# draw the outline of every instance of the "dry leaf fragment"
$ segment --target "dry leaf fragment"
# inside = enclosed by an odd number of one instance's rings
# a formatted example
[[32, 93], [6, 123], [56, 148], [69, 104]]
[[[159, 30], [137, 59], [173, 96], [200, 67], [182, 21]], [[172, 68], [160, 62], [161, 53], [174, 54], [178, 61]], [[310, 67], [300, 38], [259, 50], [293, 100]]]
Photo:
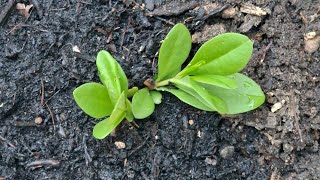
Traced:
[[20, 14], [26, 16], [24, 17], [29, 17], [30, 15], [30, 11], [33, 6], [32, 4], [28, 5], [26, 5], [22, 3], [17, 3], [16, 5], [16, 9], [18, 10]]

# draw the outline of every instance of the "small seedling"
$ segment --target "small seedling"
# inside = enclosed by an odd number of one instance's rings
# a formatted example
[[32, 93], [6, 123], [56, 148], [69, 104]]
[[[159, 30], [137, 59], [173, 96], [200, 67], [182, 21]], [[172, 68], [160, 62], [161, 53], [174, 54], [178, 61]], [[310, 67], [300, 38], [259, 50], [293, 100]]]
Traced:
[[[191, 48], [191, 36], [189, 30], [182, 24], [177, 24], [170, 31], [160, 47], [158, 62], [158, 75], [152, 79], [147, 79], [144, 84], [148, 87], [140, 89], [134, 87], [128, 90], [128, 81], [124, 72], [116, 60], [106, 51], [100, 51], [97, 57], [96, 63], [102, 84], [96, 83], [87, 83], [75, 89], [73, 93], [76, 102], [83, 111], [90, 116], [96, 118], [106, 118], [96, 124], [93, 130], [93, 136], [98, 139], [102, 139], [112, 132], [123, 119], [127, 119], [130, 122], [136, 119], [142, 119], [147, 117], [153, 113], [155, 108], [155, 104], [160, 104], [162, 96], [158, 91], [165, 91], [174, 95], [182, 101], [196, 108], [207, 111], [215, 111], [221, 114], [236, 114], [246, 112], [254, 109], [260, 106], [264, 102], [265, 97], [259, 85], [254, 82], [253, 80], [239, 72], [246, 66], [251, 56], [253, 49], [253, 43], [249, 38], [243, 35], [235, 33], [228, 33], [222, 34], [213, 38], [202, 45], [193, 58], [185, 68], [181, 70], [181, 67], [189, 55]], [[132, 96], [132, 102], [129, 100]]]

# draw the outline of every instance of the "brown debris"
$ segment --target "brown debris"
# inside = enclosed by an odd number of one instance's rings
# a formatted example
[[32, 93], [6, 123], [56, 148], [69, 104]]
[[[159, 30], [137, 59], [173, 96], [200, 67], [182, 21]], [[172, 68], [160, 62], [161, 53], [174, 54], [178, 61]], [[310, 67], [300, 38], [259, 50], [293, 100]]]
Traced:
[[188, 2], [184, 3], [173, 1], [161, 7], [156, 9], [153, 11], [149, 13], [147, 13], [147, 16], [167, 16], [178, 15], [188, 10], [195, 8], [199, 4], [196, 2]]
[[242, 24], [239, 28], [239, 31], [243, 33], [248, 32], [253, 26], [257, 26], [261, 23], [262, 19], [261, 17], [248, 14], [244, 17], [244, 22]]
[[221, 14], [222, 18], [226, 19], [230, 19], [233, 18], [238, 14], [239, 10], [237, 7], [230, 7], [228, 8], [221, 12], [223, 13]]
[[18, 10], [20, 14], [26, 17], [29, 17], [30, 15], [30, 11], [33, 6], [32, 4], [28, 5], [26, 5], [22, 3], [17, 3], [16, 5], [16, 9]]

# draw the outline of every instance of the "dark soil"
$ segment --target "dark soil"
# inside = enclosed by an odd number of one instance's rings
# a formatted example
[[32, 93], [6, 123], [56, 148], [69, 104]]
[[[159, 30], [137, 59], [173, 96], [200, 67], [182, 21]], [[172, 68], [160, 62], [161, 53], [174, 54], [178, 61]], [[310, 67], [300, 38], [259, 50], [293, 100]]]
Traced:
[[[273, 1], [269, 0], [251, 1], [254, 5], [269, 10], [268, 14], [258, 17], [237, 11], [236, 16], [229, 18], [222, 17], [222, 10], [231, 7], [240, 8], [247, 1], [237, 0], [217, 1], [208, 15], [202, 7], [206, 2], [190, 1], [178, 2], [172, 5], [173, 9], [162, 7], [172, 1], [138, 0], [60, 1], [27, 0], [18, 2], [34, 5], [28, 18], [20, 14], [14, 7], [6, 13], [6, 19], [0, 18], [0, 113], [0, 179], [206, 179], [320, 179], [319, 131], [320, 127], [320, 88], [319, 77], [320, 71], [319, 50], [311, 53], [304, 52], [304, 34], [308, 32], [320, 32], [320, 24], [319, 17], [312, 20], [313, 15], [319, 13], [319, 0], [302, 1], [294, 0]], [[118, 128], [114, 136], [110, 136], [103, 140], [97, 140], [92, 137], [92, 128], [97, 121], [84, 114], [76, 105], [72, 97], [72, 91], [78, 86], [86, 82], [98, 81], [97, 72], [94, 61], [98, 51], [104, 49], [110, 51], [123, 67], [131, 85], [142, 87], [144, 80], [153, 76], [160, 44], [174, 23], [185, 22], [192, 33], [204, 31], [211, 25], [222, 25], [222, 31], [241, 32], [255, 40], [253, 56], [248, 66], [243, 72], [260, 84], [267, 95], [266, 103], [254, 111], [231, 117], [222, 117], [215, 113], [203, 112], [182, 103], [172, 95], [164, 93], [163, 103], [157, 106], [153, 115], [145, 120], [136, 121], [137, 126], [124, 121]], [[0, 0], [0, 14], [4, 12], [11, 1]], [[275, 112], [271, 112], [272, 104], [284, 101], [282, 108]], [[119, 150], [115, 145], [116, 140], [126, 143], [126, 148]], [[76, 45], [81, 53], [76, 53], [71, 49]], [[41, 117], [43, 122], [36, 125], [35, 119]], [[198, 48], [200, 44], [194, 43], [193, 52]], [[193, 120], [194, 124], [190, 125], [189, 120]], [[249, 25], [253, 21], [256, 26]]]

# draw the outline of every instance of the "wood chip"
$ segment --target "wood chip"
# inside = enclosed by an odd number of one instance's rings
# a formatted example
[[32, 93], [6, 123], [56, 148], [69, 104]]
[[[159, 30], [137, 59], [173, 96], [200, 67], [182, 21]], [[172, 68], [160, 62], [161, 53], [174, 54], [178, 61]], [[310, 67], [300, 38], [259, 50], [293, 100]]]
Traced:
[[241, 5], [240, 11], [243, 13], [249, 14], [257, 16], [264, 16], [271, 13], [271, 10], [266, 8], [261, 8], [250, 3], [245, 3]]
[[238, 14], [239, 10], [237, 7], [232, 7], [225, 9], [222, 13], [222, 15], [221, 13], [222, 18], [226, 19], [230, 19], [233, 18]]

